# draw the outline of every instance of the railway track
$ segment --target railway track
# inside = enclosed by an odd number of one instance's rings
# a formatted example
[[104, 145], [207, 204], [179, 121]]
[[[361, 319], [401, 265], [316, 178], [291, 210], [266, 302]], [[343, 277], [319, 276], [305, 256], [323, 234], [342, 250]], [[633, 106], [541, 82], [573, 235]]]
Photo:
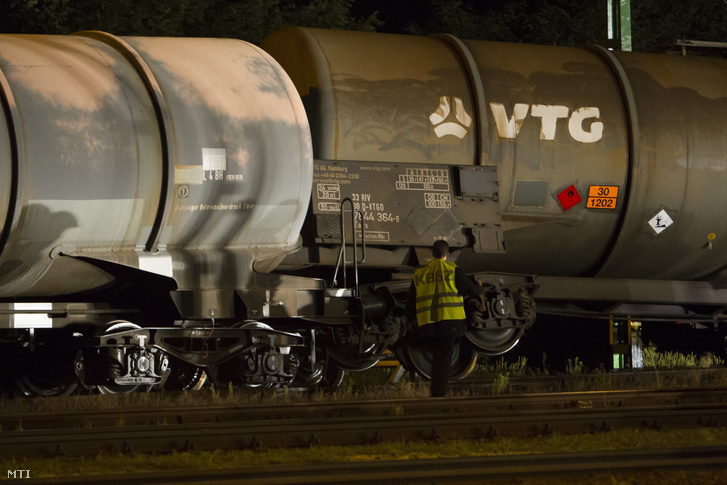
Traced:
[[[541, 376], [526, 376], [508, 377], [507, 386], [509, 393], [539, 393], [612, 389], [616, 390], [645, 389], [704, 388], [721, 387], [727, 383], [727, 369], [714, 369], [668, 370], [563, 375]], [[493, 379], [468, 379], [452, 382], [450, 387], [460, 390], [472, 390], [479, 393], [487, 392], [493, 387]]]
[[0, 418], [0, 456], [14, 458], [94, 455], [100, 453], [164, 453], [173, 451], [251, 449], [320, 445], [347, 445], [406, 440], [477, 439], [499, 436], [522, 436], [555, 433], [579, 433], [603, 431], [620, 428], [651, 428], [727, 426], [727, 389], [708, 390], [654, 391], [618, 391], [506, 396], [468, 397], [420, 400], [398, 400], [181, 409], [164, 408], [147, 410], [37, 415], [5, 415]]
[[314, 464], [310, 465], [282, 465], [237, 469], [139, 473], [33, 480], [29, 483], [79, 484], [98, 483], [108, 485], [131, 483], [160, 484], [214, 483], [257, 484], [311, 484], [340, 483], [343, 479], [348, 484], [399, 484], [405, 481], [432, 483], [472, 481], [482, 483], [500, 479], [512, 480], [516, 477], [524, 484], [528, 478], [560, 477], [589, 474], [647, 472], [652, 469], [667, 470], [709, 471], [727, 468], [727, 447], [706, 447], [701, 448], [636, 451], [614, 451], [582, 453], [468, 457], [464, 458], [379, 461], [373, 466], [368, 462]]

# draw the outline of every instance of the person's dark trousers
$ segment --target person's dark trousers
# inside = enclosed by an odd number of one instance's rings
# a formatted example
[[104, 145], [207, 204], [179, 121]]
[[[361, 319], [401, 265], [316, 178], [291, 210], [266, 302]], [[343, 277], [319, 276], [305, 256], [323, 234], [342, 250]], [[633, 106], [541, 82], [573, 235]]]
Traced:
[[432, 353], [432, 362], [430, 392], [432, 397], [441, 397], [446, 395], [447, 389], [447, 383], [451, 370], [451, 366], [454, 347], [457, 337], [463, 334], [464, 326], [464, 322], [456, 321], [443, 321], [434, 323], [423, 328], [423, 336], [427, 339], [428, 347]]
[[446, 395], [447, 389], [447, 384], [450, 373], [452, 357], [456, 336], [451, 333], [438, 337], [431, 340], [431, 349], [433, 356], [432, 368], [431, 373], [430, 393], [432, 397], [441, 397]]

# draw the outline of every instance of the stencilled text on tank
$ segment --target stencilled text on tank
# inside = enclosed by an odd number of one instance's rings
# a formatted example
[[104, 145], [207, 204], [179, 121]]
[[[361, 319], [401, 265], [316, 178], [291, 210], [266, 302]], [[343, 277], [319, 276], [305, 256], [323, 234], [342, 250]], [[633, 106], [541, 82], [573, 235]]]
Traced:
[[400, 215], [388, 210], [387, 201], [378, 200], [376, 193], [357, 191], [360, 187], [366, 186], [358, 184], [362, 174], [355, 172], [391, 172], [391, 167], [375, 165], [370, 166], [364, 165], [353, 167], [349, 167], [336, 164], [316, 163], [314, 167], [314, 197], [317, 201], [316, 208], [319, 213], [341, 213], [341, 201], [345, 198], [349, 198], [353, 205], [355, 224], [356, 230], [359, 238], [363, 228], [367, 241], [386, 242], [390, 240], [390, 232], [373, 229], [372, 224], [379, 228], [383, 225], [400, 223]]
[[[203, 165], [202, 163], [203, 176], [202, 181], [243, 181], [245, 177], [241, 174], [232, 174], [228, 173], [228, 159], [226, 149], [222, 148], [203, 148]], [[232, 153], [233, 159], [238, 158], [247, 159], [247, 154], [246, 152], [241, 155]]]
[[[489, 199], [455, 199], [451, 170], [439, 164], [420, 164], [354, 161], [333, 161], [315, 160], [312, 196], [312, 209], [316, 222], [316, 237], [325, 242], [340, 241], [341, 202], [350, 199], [354, 212], [354, 225], [357, 241], [364, 234], [367, 243], [405, 245], [431, 244], [435, 237], [445, 235], [450, 243], [460, 246], [467, 244], [467, 238], [461, 230], [463, 224], [470, 224], [482, 220], [482, 213], [477, 209], [487, 210], [487, 204], [497, 204]], [[347, 240], [351, 240], [350, 206], [347, 202], [344, 206], [344, 228]]]
[[447, 170], [443, 169], [407, 168], [404, 174], [400, 174], [396, 184], [396, 190], [417, 191], [425, 191], [424, 196], [424, 207], [427, 209], [451, 209], [452, 205], [450, 191], [449, 174]]
[[[314, 164], [314, 181], [317, 199], [319, 199], [318, 206], [318, 210], [324, 212], [340, 212], [341, 190], [341, 185], [350, 185], [351, 181], [349, 178], [348, 168], [338, 165]], [[358, 174], [350, 174], [356, 176], [358, 179]]]
[[[244, 182], [244, 174], [228, 174], [228, 154], [226, 148], [202, 148], [202, 165], [175, 165], [174, 178], [177, 202], [173, 208], [177, 211], [193, 213], [199, 211], [227, 211], [250, 210], [256, 206], [252, 201], [224, 203], [219, 201], [207, 204], [199, 202], [193, 195], [205, 194], [194, 187], [210, 184], [216, 184], [222, 182]], [[247, 161], [247, 154], [239, 151], [231, 156], [233, 167], [240, 165], [239, 161]]]

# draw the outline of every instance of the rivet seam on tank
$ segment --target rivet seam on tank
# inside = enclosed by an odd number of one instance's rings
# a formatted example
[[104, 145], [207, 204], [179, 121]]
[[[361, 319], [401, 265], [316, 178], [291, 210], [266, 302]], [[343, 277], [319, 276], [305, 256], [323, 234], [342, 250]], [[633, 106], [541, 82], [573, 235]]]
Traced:
[[[555, 140], [557, 124], [558, 119], [564, 119], [569, 118], [568, 126], [571, 137], [575, 140], [582, 143], [593, 143], [602, 139], [604, 126], [600, 119], [600, 110], [596, 107], [583, 107], [575, 109], [571, 114], [569, 107], [558, 105], [547, 105], [516, 103], [513, 108], [512, 116], [509, 116], [503, 103], [489, 102], [499, 137], [505, 139], [516, 139], [529, 111], [532, 118], [541, 118], [540, 140]], [[584, 121], [592, 119], [589, 132], [584, 129]]]
[[472, 118], [466, 111], [462, 99], [458, 97], [451, 97], [454, 107], [453, 111], [450, 102], [450, 97], [441, 95], [438, 108], [429, 117], [430, 121], [434, 128], [435, 133], [437, 137], [441, 138], [447, 135], [453, 135], [460, 139], [464, 138], [472, 124]]

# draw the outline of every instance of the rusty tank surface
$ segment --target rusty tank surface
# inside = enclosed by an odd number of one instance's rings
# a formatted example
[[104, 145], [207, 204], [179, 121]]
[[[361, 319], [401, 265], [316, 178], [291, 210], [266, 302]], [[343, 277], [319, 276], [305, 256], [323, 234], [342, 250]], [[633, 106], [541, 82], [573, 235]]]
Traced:
[[0, 250], [0, 293], [4, 297], [64, 294], [95, 288], [108, 282], [109, 276], [70, 256], [104, 259], [175, 278], [181, 290], [188, 288], [237, 288], [248, 282], [252, 262], [270, 260], [295, 248], [309, 199], [312, 164], [308, 126], [299, 98], [277, 64], [256, 47], [236, 40], [210, 39], [118, 38], [94, 31], [71, 36], [0, 36], [0, 64], [5, 117], [0, 118], [2, 169], [1, 191], [3, 229]]
[[[331, 222], [336, 200], [350, 198], [358, 215], [356, 238], [367, 243], [364, 267], [397, 267], [402, 272], [427, 262], [432, 241], [445, 238], [454, 248], [452, 256], [458, 265], [473, 273], [511, 274], [538, 275], [534, 301], [513, 313], [529, 314], [537, 304], [537, 314], [689, 323], [692, 327], [715, 329], [723, 336], [726, 304], [727, 220], [722, 216], [727, 178], [727, 147], [723, 133], [727, 122], [727, 62], [718, 58], [615, 52], [596, 46], [569, 48], [461, 40], [448, 35], [418, 37], [292, 28], [275, 33], [261, 45], [279, 61], [294, 82], [307, 110], [313, 138], [315, 164], [310, 223], [303, 236], [309, 251], [288, 257], [291, 268], [303, 262], [329, 265], [335, 256], [329, 245], [343, 238]], [[479, 352], [494, 354], [516, 344], [529, 320], [514, 326], [469, 326], [469, 340]], [[509, 302], [518, 301], [524, 281], [501, 281]]]
[[480, 356], [499, 355], [513, 348], [541, 314], [683, 322], [724, 332], [727, 315], [725, 220], [721, 213], [726, 197], [727, 62], [721, 59], [613, 52], [599, 47], [568, 48], [469, 41], [446, 35], [423, 37], [292, 28], [272, 34], [259, 48], [238, 40], [119, 37], [96, 31], [64, 36], [0, 35], [0, 377], [32, 395], [66, 395], [81, 385], [111, 394], [153, 388], [194, 389], [207, 377], [218, 386], [314, 388], [341, 384], [345, 372], [367, 370], [392, 350], [406, 369], [429, 378], [433, 358], [415, 332], [404, 302], [413, 271], [427, 261], [433, 241], [445, 239], [452, 248], [451, 258], [486, 288], [452, 356], [451, 378], [467, 376]]
[[[259, 280], [288, 252], [295, 250], [309, 202], [312, 176], [311, 140], [305, 112], [293, 85], [277, 63], [257, 47], [234, 39], [119, 38], [102, 32], [83, 32], [68, 36], [0, 35], [0, 228], [0, 327], [5, 328], [0, 342], [35, 345], [38, 351], [8, 358], [10, 367], [20, 367], [20, 386], [29, 393], [68, 392], [75, 377], [65, 374], [54, 379], [52, 370], [74, 361], [80, 379], [96, 383], [106, 392], [120, 392], [158, 384], [168, 377], [172, 356], [193, 361], [203, 355], [209, 365], [229, 358], [259, 333], [278, 340], [272, 349], [300, 344], [300, 335], [279, 333], [258, 323], [206, 344], [204, 354], [198, 354], [194, 327], [246, 320], [234, 310], [245, 299], [262, 318], [265, 291], [274, 287]], [[79, 348], [72, 335], [106, 339], [73, 356]], [[139, 325], [170, 327], [174, 325], [191, 329], [138, 334]], [[94, 374], [100, 360], [116, 358], [111, 375]], [[285, 278], [275, 277], [275, 287], [286, 287]], [[200, 331], [198, 343], [208, 339], [209, 331]], [[77, 350], [58, 353], [62, 346]], [[54, 328], [74, 330], [53, 333]]]
[[[727, 265], [727, 244], [719, 244], [727, 233], [727, 220], [720, 215], [727, 196], [722, 188], [727, 181], [727, 149], [722, 132], [727, 123], [727, 64], [721, 59], [613, 52], [598, 47], [568, 48], [459, 40], [450, 36], [419, 37], [289, 28], [273, 35], [262, 44], [283, 66], [295, 82], [309, 115], [318, 170], [314, 173], [313, 210], [319, 224], [315, 243], [325, 242], [326, 196], [352, 197], [369, 217], [363, 225], [369, 246], [427, 246], [440, 237], [461, 248], [455, 262], [471, 271], [500, 271], [555, 276], [595, 276], [607, 278], [688, 280], [713, 278]], [[369, 251], [368, 262], [377, 264], [374, 250]], [[410, 255], [399, 249], [402, 262]]]

